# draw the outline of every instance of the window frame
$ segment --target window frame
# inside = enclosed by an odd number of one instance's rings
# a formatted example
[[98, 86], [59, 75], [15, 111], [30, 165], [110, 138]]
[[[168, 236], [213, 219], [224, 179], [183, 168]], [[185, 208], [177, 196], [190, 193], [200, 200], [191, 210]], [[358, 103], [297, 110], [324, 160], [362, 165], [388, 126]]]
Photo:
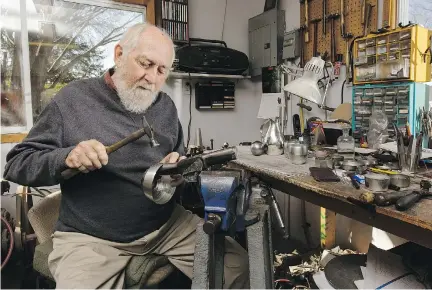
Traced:
[[[33, 126], [32, 99], [31, 90], [29, 44], [28, 38], [27, 13], [26, 0], [19, 0], [20, 10], [21, 36], [21, 51], [20, 51], [22, 59], [21, 68], [21, 81], [23, 89], [22, 93], [24, 100], [23, 104], [25, 113], [26, 126], [1, 126], [1, 143], [17, 143], [22, 141]], [[148, 22], [154, 24], [154, 0], [143, 0], [143, 5], [128, 3], [128, 0], [64, 0], [62, 1], [80, 4], [91, 5], [108, 8], [130, 11], [142, 13], [143, 17], [143, 22]]]

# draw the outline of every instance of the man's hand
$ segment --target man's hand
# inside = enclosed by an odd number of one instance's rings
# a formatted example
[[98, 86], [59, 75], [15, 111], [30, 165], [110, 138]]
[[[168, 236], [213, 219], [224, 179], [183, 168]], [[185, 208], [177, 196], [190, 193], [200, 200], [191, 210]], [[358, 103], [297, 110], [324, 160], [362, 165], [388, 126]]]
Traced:
[[[160, 161], [160, 163], [164, 164], [171, 163], [175, 163], [186, 158], [185, 156], [181, 156], [180, 158], [180, 154], [176, 152], [171, 152]], [[171, 178], [171, 185], [172, 187], [176, 187], [183, 183], [184, 181], [183, 176], [179, 174], [177, 175], [172, 175]]]
[[180, 158], [180, 154], [176, 152], [171, 152], [160, 161], [160, 163], [164, 164], [171, 163], [175, 163], [186, 158], [185, 156], [181, 156]]
[[97, 140], [88, 140], [79, 143], [68, 155], [65, 161], [66, 165], [70, 168], [76, 168], [82, 172], [86, 173], [96, 169], [100, 169], [104, 165], [108, 164], [108, 155], [105, 146]]

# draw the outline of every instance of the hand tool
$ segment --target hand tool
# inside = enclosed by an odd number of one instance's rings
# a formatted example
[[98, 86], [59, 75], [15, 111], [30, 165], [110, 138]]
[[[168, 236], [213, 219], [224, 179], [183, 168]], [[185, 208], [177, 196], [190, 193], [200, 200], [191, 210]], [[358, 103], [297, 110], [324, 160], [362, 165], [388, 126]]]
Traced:
[[379, 193], [375, 194], [374, 203], [379, 206], [386, 206], [395, 204], [399, 199], [408, 195], [412, 193], [412, 191], [408, 191], [404, 190], [406, 191], [393, 192], [385, 193]]
[[[116, 151], [126, 145], [140, 138], [146, 134], [150, 139], [150, 147], [156, 147], [160, 145], [155, 139], [153, 130], [144, 117], [143, 116], [143, 121], [144, 127], [141, 129], [136, 131], [129, 136], [114, 144], [110, 146], [106, 146], [106, 151], [108, 155]], [[69, 179], [74, 176], [81, 172], [77, 169], [73, 168], [70, 168], [63, 171], [61, 175], [65, 180]]]
[[352, 39], [353, 35], [352, 33], [346, 33], [348, 34], [344, 34], [343, 37], [345, 39], [346, 45], [345, 57], [346, 73], [346, 82], [349, 83], [352, 78], [351, 73], [350, 54], [350, 39]]
[[306, 30], [306, 26], [302, 25], [299, 29], [300, 33], [299, 34], [299, 39], [301, 47], [300, 48], [300, 67], [304, 67], [305, 63], [304, 51], [304, 31]]
[[355, 173], [347, 173], [347, 175], [350, 179], [351, 181], [351, 185], [352, 183], [353, 187], [357, 189], [357, 190], [360, 189], [360, 185], [358, 181], [356, 180], [354, 176], [355, 176]]
[[393, 126], [395, 133], [397, 141], [397, 146], [399, 165], [400, 169], [404, 169], [407, 168], [407, 164], [405, 148], [403, 140], [403, 136], [401, 132], [395, 123], [394, 122]]
[[398, 174], [398, 172], [394, 171], [381, 169], [375, 168], [369, 168], [369, 170], [376, 173], [391, 174]]
[[326, 25], [327, 17], [327, 0], [323, 0], [322, 5], [322, 12], [323, 10], [322, 18], [323, 22], [322, 27], [322, 37], [325, 38], [326, 36]]
[[365, 20], [364, 27], [363, 36], [367, 36], [369, 32], [369, 29], [370, 21], [372, 17], [372, 8], [373, 8], [372, 4], [368, 3], [366, 6], [365, 11]]
[[392, 30], [396, 29], [397, 7], [397, 0], [389, 0], [388, 5], [389, 3], [389, 22], [391, 30]]
[[310, 21], [312, 23], [314, 27], [313, 32], [313, 57], [317, 57], [318, 55], [317, 49], [318, 39], [318, 24], [321, 20], [321, 18], [317, 18]]
[[359, 5], [361, 5], [360, 9], [361, 15], [361, 23], [363, 26], [364, 28], [365, 24], [366, 8], [367, 0], [361, 0], [361, 4]]
[[340, 14], [338, 13], [334, 13], [327, 16], [327, 19], [331, 21], [330, 23], [331, 27], [330, 29], [331, 31], [331, 61], [332, 63], [336, 62], [336, 56], [337, 52], [336, 45], [336, 41], [335, 24], [335, 20], [339, 18], [340, 16]]
[[309, 42], [309, 33], [308, 29], [309, 21], [309, 12], [308, 1], [310, 0], [302, 0], [301, 3], [304, 3], [305, 21], [305, 25], [304, 23], [305, 29], [304, 38], [304, 42], [307, 43]]
[[345, 5], [344, 0], [340, 0], [340, 3], [341, 19], [340, 23], [341, 27], [341, 35], [344, 39], [346, 34], [345, 20], [345, 16], [346, 12], [345, 11]]
[[397, 200], [396, 205], [396, 209], [400, 211], [403, 211], [408, 209], [411, 207], [422, 198], [428, 196], [432, 194], [429, 190], [431, 187], [431, 183], [427, 180], [423, 180], [420, 182], [420, 186], [421, 190], [419, 191], [414, 191], [411, 193]]

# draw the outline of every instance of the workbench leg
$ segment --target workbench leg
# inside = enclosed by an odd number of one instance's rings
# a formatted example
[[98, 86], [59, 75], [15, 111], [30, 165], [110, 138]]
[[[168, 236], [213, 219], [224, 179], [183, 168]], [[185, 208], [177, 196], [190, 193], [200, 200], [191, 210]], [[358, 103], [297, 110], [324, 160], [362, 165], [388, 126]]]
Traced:
[[336, 237], [335, 233], [336, 227], [336, 216], [335, 212], [329, 210], [322, 207], [320, 209], [320, 224], [321, 234], [320, 232], [321, 248], [324, 249], [330, 249], [334, 247], [336, 243]]
[[223, 289], [224, 275], [224, 266], [225, 244], [225, 235], [221, 234], [214, 234], [209, 236], [210, 240], [210, 244], [209, 248], [210, 252], [210, 258], [209, 262], [210, 264], [209, 268], [210, 274], [209, 285], [209, 289]]
[[203, 230], [203, 222], [201, 222], [197, 225], [196, 232], [196, 242], [194, 256], [193, 274], [192, 283], [191, 289], [209, 289], [209, 284], [210, 262], [209, 264], [210, 257], [210, 253], [209, 249], [210, 243], [210, 237]]
[[195, 247], [193, 271], [192, 285], [191, 289], [222, 289], [224, 280], [224, 266], [225, 244], [225, 236], [223, 233], [219, 233], [211, 235], [206, 234], [203, 230], [203, 224], [201, 223], [197, 225], [196, 234], [196, 243]]
[[[260, 216], [260, 220], [254, 224], [251, 225], [246, 228], [247, 236], [247, 244], [249, 260], [250, 280], [250, 289], [273, 289], [273, 254], [271, 234], [271, 223], [269, 211], [269, 207], [265, 205], [260, 206], [260, 210], [250, 210], [250, 212], [254, 212]], [[250, 220], [250, 216], [247, 215], [247, 219]]]

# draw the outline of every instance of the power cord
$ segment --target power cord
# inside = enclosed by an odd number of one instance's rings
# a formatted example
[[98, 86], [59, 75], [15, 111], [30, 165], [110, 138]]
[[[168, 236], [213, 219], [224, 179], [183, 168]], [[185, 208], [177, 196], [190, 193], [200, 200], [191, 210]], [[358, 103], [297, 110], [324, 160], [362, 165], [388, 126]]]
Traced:
[[223, 24], [221, 36], [221, 41], [225, 40], [224, 39], [224, 33], [225, 23], [227, 8], [228, 0], [226, 0], [225, 3], [225, 9], [224, 13]]
[[185, 84], [188, 86], [189, 86], [189, 118], [188, 129], [187, 144], [187, 148], [189, 148], [190, 139], [191, 131], [192, 113], [192, 82], [190, 72], [189, 74], [189, 82]]

